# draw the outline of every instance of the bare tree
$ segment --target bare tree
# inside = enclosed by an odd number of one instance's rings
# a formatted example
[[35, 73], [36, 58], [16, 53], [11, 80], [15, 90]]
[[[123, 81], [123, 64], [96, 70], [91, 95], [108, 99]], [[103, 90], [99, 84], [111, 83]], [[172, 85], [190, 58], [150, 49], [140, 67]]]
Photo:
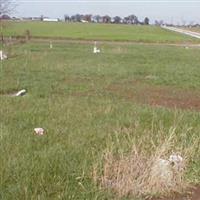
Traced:
[[117, 16], [115, 16], [114, 19], [114, 23], [118, 23], [117, 24], [121, 23], [121, 19], [122, 21], [121, 17]]
[[109, 15], [105, 15], [104, 17], [103, 15], [103, 23], [110, 23], [111, 21], [111, 17]]
[[12, 0], [0, 0], [0, 16], [7, 14], [10, 14], [13, 10], [15, 7], [16, 6]]
[[12, 0], [0, 0], [0, 26], [1, 28], [0, 39], [3, 45], [4, 41], [3, 30], [3, 27], [4, 25], [1, 20], [2, 20], [2, 16], [4, 15], [8, 15], [8, 14], [12, 13], [16, 5], [15, 4]]
[[102, 18], [100, 15], [97, 15], [93, 16], [93, 22], [100, 23]]

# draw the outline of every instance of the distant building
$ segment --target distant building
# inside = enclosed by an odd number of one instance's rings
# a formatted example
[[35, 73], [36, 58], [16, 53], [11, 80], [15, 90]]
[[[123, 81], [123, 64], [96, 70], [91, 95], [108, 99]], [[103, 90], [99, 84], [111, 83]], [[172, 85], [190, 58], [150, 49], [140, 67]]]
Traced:
[[82, 23], [87, 23], [89, 22], [85, 20], [81, 20]]
[[56, 18], [44, 18], [43, 21], [46, 22], [58, 22], [60, 20]]
[[113, 23], [115, 22], [115, 19], [112, 17], [111, 16], [110, 22]]
[[32, 17], [32, 20], [35, 21], [41, 21], [41, 17]]
[[28, 21], [32, 20], [32, 17], [24, 17], [20, 19], [24, 21]]
[[22, 19], [16, 17], [12, 17], [13, 22], [14, 21], [18, 21]]

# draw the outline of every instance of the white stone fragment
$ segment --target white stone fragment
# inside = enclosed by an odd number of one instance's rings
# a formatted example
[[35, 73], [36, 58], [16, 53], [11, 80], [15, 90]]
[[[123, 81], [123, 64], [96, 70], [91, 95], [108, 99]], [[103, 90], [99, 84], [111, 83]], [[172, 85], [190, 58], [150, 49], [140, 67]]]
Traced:
[[35, 135], [36, 134], [41, 136], [42, 135], [44, 135], [44, 129], [42, 128], [34, 128]]
[[94, 47], [93, 53], [96, 53], [94, 54], [99, 53], [100, 53], [100, 49], [99, 49], [96, 47]]
[[183, 168], [184, 164], [183, 163], [183, 159], [180, 155], [176, 154], [172, 154], [171, 156], [170, 154], [169, 160], [170, 164], [176, 168], [176, 170], [181, 170]]
[[7, 55], [5, 53], [4, 54], [2, 50], [0, 50], [0, 60], [2, 60], [7, 59]]
[[24, 89], [19, 91], [13, 96], [22, 96], [26, 94], [26, 90]]

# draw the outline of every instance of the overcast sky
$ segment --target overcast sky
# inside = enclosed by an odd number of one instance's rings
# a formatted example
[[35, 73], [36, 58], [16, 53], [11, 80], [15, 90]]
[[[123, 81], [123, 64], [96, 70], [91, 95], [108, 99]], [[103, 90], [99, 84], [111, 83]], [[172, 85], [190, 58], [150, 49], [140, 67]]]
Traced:
[[16, 0], [17, 4], [18, 3], [16, 16], [22, 17], [23, 16], [28, 17], [39, 16], [43, 15], [48, 17], [57, 18], [63, 18], [64, 14], [72, 15], [77, 13], [84, 14], [98, 14], [103, 15], [108, 14], [112, 16], [118, 15], [122, 17], [126, 16], [130, 14], [135, 14], [141, 21], [144, 17], [148, 16], [153, 23], [155, 19], [160, 20], [164, 20], [165, 22], [182, 23], [186, 22], [189, 23], [191, 22], [200, 23], [200, 0], [137, 0], [87, 0], [37, 0]]

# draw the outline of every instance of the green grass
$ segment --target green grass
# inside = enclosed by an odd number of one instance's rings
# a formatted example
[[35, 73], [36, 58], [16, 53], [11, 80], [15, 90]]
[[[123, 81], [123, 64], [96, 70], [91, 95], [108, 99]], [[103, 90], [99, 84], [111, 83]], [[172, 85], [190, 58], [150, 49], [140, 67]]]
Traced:
[[94, 24], [72, 23], [67, 23], [61, 22], [57, 23], [37, 22], [11, 22], [6, 24], [6, 28], [4, 32], [6, 36], [16, 36], [25, 34], [26, 30], [30, 31], [32, 36], [42, 37], [46, 37], [67, 38], [72, 39], [95, 40], [101, 40], [124, 41], [144, 42], [155, 43], [164, 42], [175, 43], [184, 43], [182, 42], [188, 43], [193, 42], [198, 44], [199, 40], [194, 38], [165, 30], [155, 26], [137, 26], [125, 25], [103, 24]]
[[[196, 91], [200, 89], [200, 71], [199, 64], [200, 60], [199, 49], [187, 49], [176, 47], [133, 45], [101, 45], [102, 53], [98, 55], [92, 54], [92, 46], [80, 44], [54, 44], [54, 48], [50, 51], [48, 44], [30, 44], [14, 46], [9, 49], [10, 54], [16, 55], [2, 63], [0, 76], [1, 92], [1, 102], [0, 107], [1, 113], [0, 158], [1, 162], [0, 169], [1, 182], [0, 187], [0, 199], [7, 199], [116, 199], [115, 194], [109, 191], [101, 190], [94, 183], [91, 176], [93, 165], [100, 160], [105, 149], [111, 145], [120, 147], [125, 151], [129, 151], [129, 143], [143, 141], [142, 149], [147, 152], [152, 152], [155, 146], [161, 143], [169, 134], [170, 127], [176, 126], [176, 137], [171, 151], [181, 151], [192, 147], [187, 170], [186, 178], [193, 183], [200, 183], [199, 175], [200, 171], [199, 152], [198, 144], [200, 129], [200, 115], [198, 111], [179, 110], [169, 109], [164, 107], [158, 108], [147, 105], [139, 104], [133, 100], [118, 96], [118, 90], [115, 94], [106, 89], [113, 85], [121, 85], [132, 90], [140, 86], [129, 83], [139, 80], [143, 84], [162, 87], [171, 87], [186, 90]], [[28, 89], [27, 96], [17, 98], [5, 95], [23, 88]], [[43, 127], [48, 133], [44, 136], [40, 137], [33, 134], [34, 127]], [[149, 75], [155, 75], [157, 79], [145, 79]], [[128, 129], [130, 134], [127, 139], [126, 135], [125, 129]]]

